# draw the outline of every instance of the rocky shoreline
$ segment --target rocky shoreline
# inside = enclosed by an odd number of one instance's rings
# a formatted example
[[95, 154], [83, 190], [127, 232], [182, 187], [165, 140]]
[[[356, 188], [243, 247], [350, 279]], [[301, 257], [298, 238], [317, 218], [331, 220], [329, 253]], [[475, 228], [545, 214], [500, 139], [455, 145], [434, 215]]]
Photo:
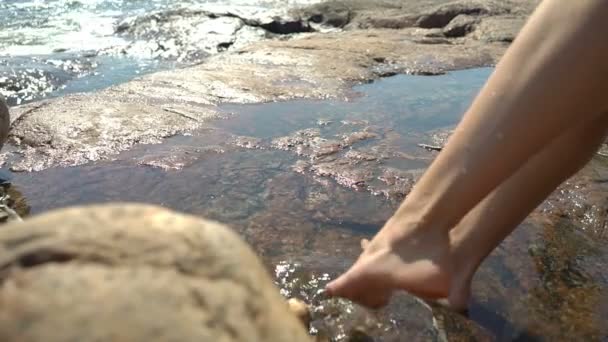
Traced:
[[[56, 99], [46, 100], [14, 108], [11, 142], [18, 149], [3, 156], [2, 160], [11, 160], [10, 167], [16, 171], [37, 171], [56, 166], [72, 166], [107, 158], [136, 144], [160, 142], [162, 138], [193, 130], [218, 116], [216, 105], [223, 103], [251, 103], [287, 100], [297, 98], [346, 98], [352, 85], [400, 73], [435, 75], [451, 70], [492, 65], [497, 61], [516, 34], [532, 6], [530, 1], [501, 2], [464, 0], [435, 2], [387, 1], [372, 5], [359, 1], [322, 3], [294, 11], [287, 18], [273, 17], [266, 19], [239, 17], [235, 13], [213, 14], [202, 12], [197, 15], [206, 17], [233, 18], [254, 27], [291, 27], [313, 27], [339, 30], [327, 33], [317, 32], [292, 35], [287, 39], [265, 40], [211, 56], [201, 64], [186, 68], [155, 73], [90, 94], [75, 94]], [[142, 18], [119, 25], [121, 32], [144, 33], [151, 20]], [[151, 41], [158, 37], [167, 38], [158, 32], [152, 32]]]
[[[608, 262], [608, 255], [595, 249], [606, 240], [608, 163], [600, 156], [550, 197], [484, 264], [474, 285], [475, 296], [469, 318], [438, 308], [430, 308], [409, 296], [398, 296], [385, 311], [371, 312], [346, 301], [325, 298], [319, 289], [358, 255], [358, 239], [371, 234], [408, 192], [437, 152], [424, 150], [399, 151], [404, 136], [370, 121], [319, 119], [308, 126], [269, 138], [225, 134], [216, 124], [231, 114], [224, 109], [225, 104], [251, 104], [304, 99], [352, 99], [352, 86], [399, 74], [437, 76], [449, 71], [495, 65], [537, 2], [532, 0], [400, 0], [369, 1], [349, 0], [323, 2], [283, 12], [246, 12], [227, 9], [177, 10], [124, 19], [117, 27], [120, 34], [133, 38], [134, 43], [115, 51], [101, 53], [139, 54], [143, 51], [158, 59], [203, 60], [195, 65], [146, 75], [97, 92], [68, 95], [11, 108], [12, 124], [8, 145], [0, 156], [3, 166], [21, 174], [44, 175], [53, 185], [34, 193], [56, 197], [45, 202], [70, 203], [70, 193], [88, 184], [64, 177], [89, 172], [98, 185], [87, 188], [93, 200], [111, 200], [142, 187], [152, 188], [150, 201], [169, 206], [185, 202], [184, 210], [198, 215], [229, 218], [232, 226], [274, 272], [274, 288], [267, 274], [240, 239], [218, 225], [154, 207], [113, 205], [71, 209], [37, 217], [19, 227], [16, 222], [0, 232], [4, 269], [0, 296], [8, 304], [0, 318], [0, 337], [32, 340], [41, 337], [92, 339], [111, 336], [105, 328], [112, 324], [129, 331], [128, 338], [223, 338], [227, 341], [264, 341], [307, 340], [307, 336], [276, 295], [277, 286], [285, 297], [296, 297], [310, 304], [309, 329], [322, 341], [477, 340], [574, 337], [594, 340], [606, 333], [595, 320], [608, 310], [608, 281], [600, 274]], [[192, 187], [187, 176], [170, 176], [205, 158], [214, 158], [199, 175], [202, 194], [166, 195], [173, 186]], [[448, 126], [413, 137], [439, 149], [452, 131]], [[86, 327], [69, 332], [53, 331], [64, 311], [65, 322], [86, 322]], [[186, 27], [192, 39], [180, 41], [173, 33]], [[197, 34], [217, 34], [217, 40], [197, 41]], [[588, 306], [592, 300], [600, 302], [599, 316]], [[307, 270], [307, 259], [320, 263], [319, 269]], [[12, 328], [16, 321], [30, 324], [22, 330]], [[102, 191], [117, 184], [120, 194]], [[235, 298], [224, 290], [225, 286], [236, 291]], [[157, 335], [150, 337], [148, 327], [153, 325]], [[160, 310], [153, 298], [163, 297]], [[97, 319], [100, 301], [104, 319]], [[405, 160], [416, 168], [399, 167]], [[30, 209], [17, 199], [24, 214]], [[56, 171], [78, 166], [76, 172]], [[179, 143], [166, 144], [171, 137]], [[54, 290], [59, 296], [44, 295]]]

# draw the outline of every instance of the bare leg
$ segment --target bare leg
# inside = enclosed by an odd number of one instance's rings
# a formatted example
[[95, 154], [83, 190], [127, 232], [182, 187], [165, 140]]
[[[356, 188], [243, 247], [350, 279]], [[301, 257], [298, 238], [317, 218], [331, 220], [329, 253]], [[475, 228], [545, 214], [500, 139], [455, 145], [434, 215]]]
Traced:
[[[450, 233], [450, 239], [454, 260], [454, 275], [446, 305], [461, 311], [466, 308], [470, 294], [470, 284], [474, 274], [481, 263], [525, 218], [533, 210], [560, 184], [579, 170], [591, 159], [604, 140], [607, 132], [608, 122], [608, 114], [597, 119], [580, 125], [567, 132], [534, 157], [504, 183], [495, 190], [470, 212], [463, 219]], [[546, 170], [558, 170], [559, 172], [547, 174]]]
[[[541, 4], [496, 68], [495, 72], [474, 102], [444, 150], [437, 158], [400, 208], [373, 240], [350, 270], [327, 287], [330, 294], [347, 297], [369, 306], [380, 306], [386, 304], [393, 290], [402, 289], [424, 297], [439, 298], [448, 296], [456, 265], [451, 251], [449, 231], [474, 207], [496, 187], [510, 177], [534, 155], [544, 149], [576, 123], [592, 121], [608, 107], [608, 83], [604, 82], [608, 74], [608, 44], [604, 32], [608, 32], [608, 2], [601, 0], [562, 1], [547, 0]], [[561, 168], [545, 169], [545, 177], [559, 178]], [[543, 192], [532, 193], [535, 189], [528, 189], [527, 196], [542, 198]], [[494, 227], [489, 227], [479, 234], [486, 235]], [[574, 167], [569, 164], [560, 167], [569, 168]], [[478, 246], [486, 251], [487, 246]], [[482, 238], [485, 243], [492, 240]]]
[[[510, 178], [491, 193], [459, 222], [457, 226], [450, 231], [450, 242], [454, 264], [454, 273], [448, 298], [442, 299], [442, 303], [456, 310], [462, 310], [466, 308], [469, 299], [471, 281], [480, 264], [505, 237], [509, 235], [528, 214], [537, 206], [560, 184], [584, 166], [603, 142], [608, 130], [608, 114], [573, 128], [558, 138], [544, 150], [537, 154]], [[555, 169], [560, 171], [547, 177], [546, 169]], [[370, 241], [362, 240], [362, 248], [366, 248]]]

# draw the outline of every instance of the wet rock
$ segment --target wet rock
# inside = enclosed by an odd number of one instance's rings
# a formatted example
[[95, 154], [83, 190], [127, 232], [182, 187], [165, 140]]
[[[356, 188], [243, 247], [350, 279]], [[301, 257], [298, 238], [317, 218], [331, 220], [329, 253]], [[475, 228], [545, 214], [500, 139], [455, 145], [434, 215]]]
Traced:
[[444, 147], [447, 142], [450, 136], [453, 134], [454, 130], [452, 129], [439, 129], [428, 132], [427, 133], [427, 134], [429, 138], [429, 142], [431, 146]]
[[177, 146], [164, 151], [157, 151], [156, 153], [138, 158], [138, 165], [151, 167], [160, 169], [164, 171], [175, 171], [180, 170], [204, 158], [209, 155], [221, 154], [224, 153], [224, 149], [218, 146], [205, 146], [200, 148], [191, 146]]
[[319, 138], [320, 130], [314, 128], [309, 129], [301, 130], [289, 136], [282, 137], [274, 139], [271, 144], [275, 148], [283, 150], [291, 150], [297, 148], [308, 148], [311, 146], [313, 139]]
[[8, 137], [11, 122], [9, 110], [4, 98], [0, 94], [0, 149], [2, 148]]
[[0, 185], [0, 223], [3, 224], [9, 222], [20, 221], [29, 214], [31, 208], [22, 194], [15, 186], [7, 182]]
[[475, 29], [471, 36], [475, 39], [487, 42], [504, 42], [509, 43], [513, 41], [518, 33], [525, 23], [525, 18], [520, 17], [502, 16], [498, 16], [496, 17], [490, 17], [482, 19], [478, 25], [476, 25]]
[[250, 149], [260, 149], [264, 148], [264, 147], [262, 139], [253, 137], [241, 136], [239, 136], [234, 139], [234, 144], [239, 147]]
[[384, 185], [373, 186], [370, 190], [372, 194], [384, 197], [387, 199], [398, 202], [404, 199], [411, 190], [422, 174], [424, 170], [402, 170], [390, 167], [384, 169], [378, 178]]
[[353, 15], [352, 11], [346, 3], [338, 1], [333, 1], [329, 2], [325, 2], [317, 4], [299, 10], [294, 10], [298, 15], [308, 20], [309, 24], [319, 30], [335, 28], [343, 28], [349, 23]]
[[[328, 27], [343, 27], [347, 29], [376, 28], [402, 29], [411, 27], [432, 28], [443, 28], [454, 18], [459, 15], [477, 15], [490, 16], [504, 14], [509, 12], [524, 15], [531, 12], [533, 6], [527, 6], [530, 1], [516, 2], [502, 2], [490, 0], [459, 0], [409, 1], [389, 0], [378, 2], [370, 2], [359, 0], [348, 0], [344, 1], [330, 1], [310, 6], [303, 11], [303, 16], [314, 19]], [[329, 18], [335, 18], [332, 23]]]
[[11, 168], [16, 171], [37, 171], [53, 166], [72, 166], [102, 159], [125, 150], [138, 143], [159, 143], [161, 138], [199, 127], [204, 121], [216, 117], [217, 113], [213, 109], [186, 105], [164, 107], [160, 104], [140, 99], [136, 102], [128, 101], [115, 90], [109, 89], [95, 94], [79, 94], [67, 96], [48, 102], [36, 103], [19, 108], [19, 113], [11, 131], [11, 138], [14, 143], [24, 149], [23, 158], [11, 164]]
[[377, 136], [377, 135], [371, 132], [367, 131], [357, 131], [359, 132], [354, 132], [343, 136], [343, 139], [345, 146], [350, 146], [358, 142], [374, 138], [378, 137]]
[[[333, 179], [337, 184], [352, 189], [369, 191], [375, 195], [384, 197], [390, 200], [400, 201], [408, 194], [419, 177], [421, 170], [403, 170], [382, 165], [385, 161], [389, 162], [402, 158], [394, 152], [389, 152], [382, 144], [383, 139], [369, 127], [353, 131], [352, 128], [357, 128], [363, 122], [356, 122], [356, 126], [344, 125], [338, 130], [346, 130], [351, 132], [340, 134], [341, 140], [322, 137], [319, 129], [313, 128], [297, 131], [288, 136], [277, 138], [273, 141], [272, 147], [293, 152], [297, 155], [308, 159], [298, 161], [291, 169], [298, 173], [307, 174], [317, 177]], [[361, 142], [365, 142], [367, 144], [357, 145]]]
[[424, 28], [440, 28], [445, 27], [455, 18], [460, 15], [495, 15], [507, 13], [510, 10], [504, 2], [496, 1], [486, 1], [463, 0], [459, 1], [454, 1], [440, 5], [427, 13], [420, 16], [416, 21], [416, 26]]
[[123, 53], [134, 55], [139, 57], [144, 56], [163, 59], [174, 59], [180, 61], [198, 61], [205, 57], [230, 49], [239, 48], [255, 41], [266, 39], [276, 34], [280, 35], [307, 32], [312, 30], [306, 22], [288, 14], [287, 10], [280, 8], [273, 10], [265, 9], [253, 6], [225, 6], [209, 4], [198, 8], [181, 8], [162, 11], [125, 19], [117, 25], [115, 32], [134, 41], [127, 46], [119, 49]]
[[605, 200], [605, 195], [608, 190], [608, 164], [604, 157], [598, 156], [576, 175], [561, 185], [543, 204], [539, 209], [554, 217], [566, 219], [593, 238], [606, 240], [608, 236], [608, 205]]
[[344, 157], [356, 163], [358, 162], [365, 161], [374, 161], [379, 159], [379, 157], [375, 154], [353, 150], [352, 149], [350, 150], [344, 154]]
[[[473, 33], [457, 44], [439, 42], [419, 44], [427, 39], [428, 30], [417, 28], [397, 30], [358, 30], [350, 28], [346, 31], [326, 33], [312, 33], [286, 40], [267, 40], [208, 58], [206, 62], [192, 67], [154, 73], [91, 95], [76, 95], [14, 110], [14, 114], [28, 113], [15, 122], [14, 140], [19, 146], [23, 159], [9, 165], [15, 170], [40, 170], [54, 166], [76, 165], [105, 158], [139, 143], [158, 142], [162, 138], [197, 127], [203, 118], [217, 117], [212, 107], [225, 102], [252, 103], [287, 100], [297, 98], [346, 98], [352, 84], [369, 81], [378, 77], [399, 73], [433, 75], [456, 69], [493, 65], [508, 47], [502, 42], [488, 42], [469, 38]], [[196, 46], [197, 34], [187, 35], [192, 41], [167, 40], [163, 30], [171, 31], [183, 24], [186, 30], [201, 30], [206, 42], [215, 37], [224, 37], [223, 33], [210, 34], [212, 30], [242, 31], [252, 27], [268, 32], [263, 26], [275, 17], [258, 14], [250, 16], [242, 13], [190, 9], [175, 10], [140, 18], [133, 23], [119, 26], [123, 34], [155, 40], [158, 35], [162, 41], [174, 44], [158, 51], [203, 51]], [[346, 6], [355, 14], [351, 22], [364, 23], [368, 14], [372, 17], [382, 11], [405, 13], [440, 13], [421, 21], [430, 23], [453, 19], [460, 14], [481, 15], [486, 19], [504, 12], [504, 6], [491, 1], [422, 2], [400, 3], [389, 1], [383, 5], [357, 1]], [[319, 156], [334, 155], [343, 152], [349, 143], [337, 143], [330, 138], [309, 140], [310, 146], [295, 142], [285, 142], [284, 150], [291, 143], [299, 144], [300, 154], [308, 154], [316, 147]], [[220, 44], [224, 50], [232, 40], [222, 38], [211, 45]], [[526, 16], [526, 11], [517, 12], [513, 6], [512, 15], [518, 18]], [[185, 21], [180, 24], [175, 21], [182, 13]], [[436, 23], [423, 26], [442, 26]], [[51, 116], [53, 120], [42, 121]]]
[[4, 247], [1, 252], [4, 269], [0, 294], [3, 304], [0, 317], [0, 336], [7, 341], [123, 340], [128, 341], [146, 340], [155, 341], [165, 340], [196, 341], [206, 340], [243, 341], [310, 341], [301, 324], [289, 311], [258, 258], [235, 234], [217, 223], [174, 213], [158, 207], [122, 204], [68, 209], [43, 215], [19, 224], [7, 225], [0, 230], [0, 241]]
[[148, 14], [139, 17], [127, 18], [117, 25], [116, 32], [135, 41], [120, 51], [123, 53], [140, 57], [171, 59], [182, 61], [195, 61], [224, 50], [234, 44], [237, 32], [245, 25], [239, 18], [227, 17], [210, 17], [209, 13], [199, 10], [192, 10], [183, 8]]
[[448, 25], [443, 28], [443, 34], [447, 37], [461, 37], [466, 35], [473, 30], [475, 25], [478, 21], [477, 17], [464, 14], [459, 15], [450, 21]]
[[372, 177], [371, 171], [361, 168], [355, 168], [350, 165], [337, 162], [329, 162], [323, 163], [313, 164], [310, 169], [315, 175], [333, 178], [337, 183], [349, 188], [364, 189], [369, 181]]
[[298, 173], [303, 173], [307, 172], [310, 166], [310, 163], [304, 160], [299, 160], [292, 166], [292, 170]]

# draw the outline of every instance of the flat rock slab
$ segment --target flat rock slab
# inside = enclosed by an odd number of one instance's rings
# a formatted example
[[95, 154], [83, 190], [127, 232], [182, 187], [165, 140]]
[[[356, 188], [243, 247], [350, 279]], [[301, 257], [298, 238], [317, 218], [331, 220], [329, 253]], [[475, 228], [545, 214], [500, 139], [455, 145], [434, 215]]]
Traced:
[[258, 258], [240, 238], [222, 225], [151, 206], [117, 204], [113, 205], [76, 208], [52, 212], [21, 223], [5, 226], [0, 232], [0, 261], [2, 269], [0, 292], [0, 340], [11, 341], [310, 341], [297, 317], [289, 313], [287, 307]]

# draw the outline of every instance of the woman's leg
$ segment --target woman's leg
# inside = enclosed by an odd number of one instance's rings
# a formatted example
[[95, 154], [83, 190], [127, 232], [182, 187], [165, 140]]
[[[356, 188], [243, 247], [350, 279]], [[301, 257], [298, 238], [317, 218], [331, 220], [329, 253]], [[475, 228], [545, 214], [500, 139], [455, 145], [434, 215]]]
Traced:
[[[608, 2], [604, 0], [561, 1], [556, 0], [545, 0], [535, 12], [505, 55], [461, 122], [446, 146], [395, 214], [375, 237], [350, 270], [326, 287], [330, 294], [347, 297], [369, 306], [380, 306], [386, 304], [393, 290], [402, 289], [421, 296], [438, 298], [448, 296], [454, 271], [454, 261], [451, 254], [449, 231], [488, 194], [510, 177], [532, 157], [577, 123], [593, 120], [608, 107], [608, 82], [608, 41], [604, 35], [608, 30]], [[545, 169], [546, 177], [557, 177], [561, 171], [557, 169]], [[537, 198], [543, 195], [527, 189], [526, 196]], [[483, 233], [488, 235], [493, 227], [488, 227]], [[564, 169], [572, 165], [561, 165]]]
[[[454, 275], [446, 305], [458, 310], [466, 309], [470, 293], [470, 285], [472, 277], [481, 263], [525, 218], [533, 210], [560, 184], [581, 169], [593, 156], [605, 139], [608, 125], [608, 115], [604, 115], [599, 118], [573, 128], [560, 137], [529, 161], [510, 178], [489, 195], [460, 221], [457, 226], [450, 231], [450, 243], [454, 260]], [[557, 170], [548, 174], [547, 170]]]
[[[584, 166], [603, 142], [608, 132], [608, 114], [571, 129], [530, 160], [510, 178], [491, 193], [459, 222], [450, 232], [450, 243], [454, 264], [454, 273], [448, 298], [441, 299], [442, 303], [456, 310], [465, 310], [469, 299], [471, 281], [480, 264], [521, 222], [535, 208], [560, 184]], [[547, 169], [560, 170], [556, 173], [551, 173], [552, 177], [547, 177]], [[362, 240], [362, 248], [366, 248], [370, 241]], [[531, 192], [537, 196], [530, 196]]]

